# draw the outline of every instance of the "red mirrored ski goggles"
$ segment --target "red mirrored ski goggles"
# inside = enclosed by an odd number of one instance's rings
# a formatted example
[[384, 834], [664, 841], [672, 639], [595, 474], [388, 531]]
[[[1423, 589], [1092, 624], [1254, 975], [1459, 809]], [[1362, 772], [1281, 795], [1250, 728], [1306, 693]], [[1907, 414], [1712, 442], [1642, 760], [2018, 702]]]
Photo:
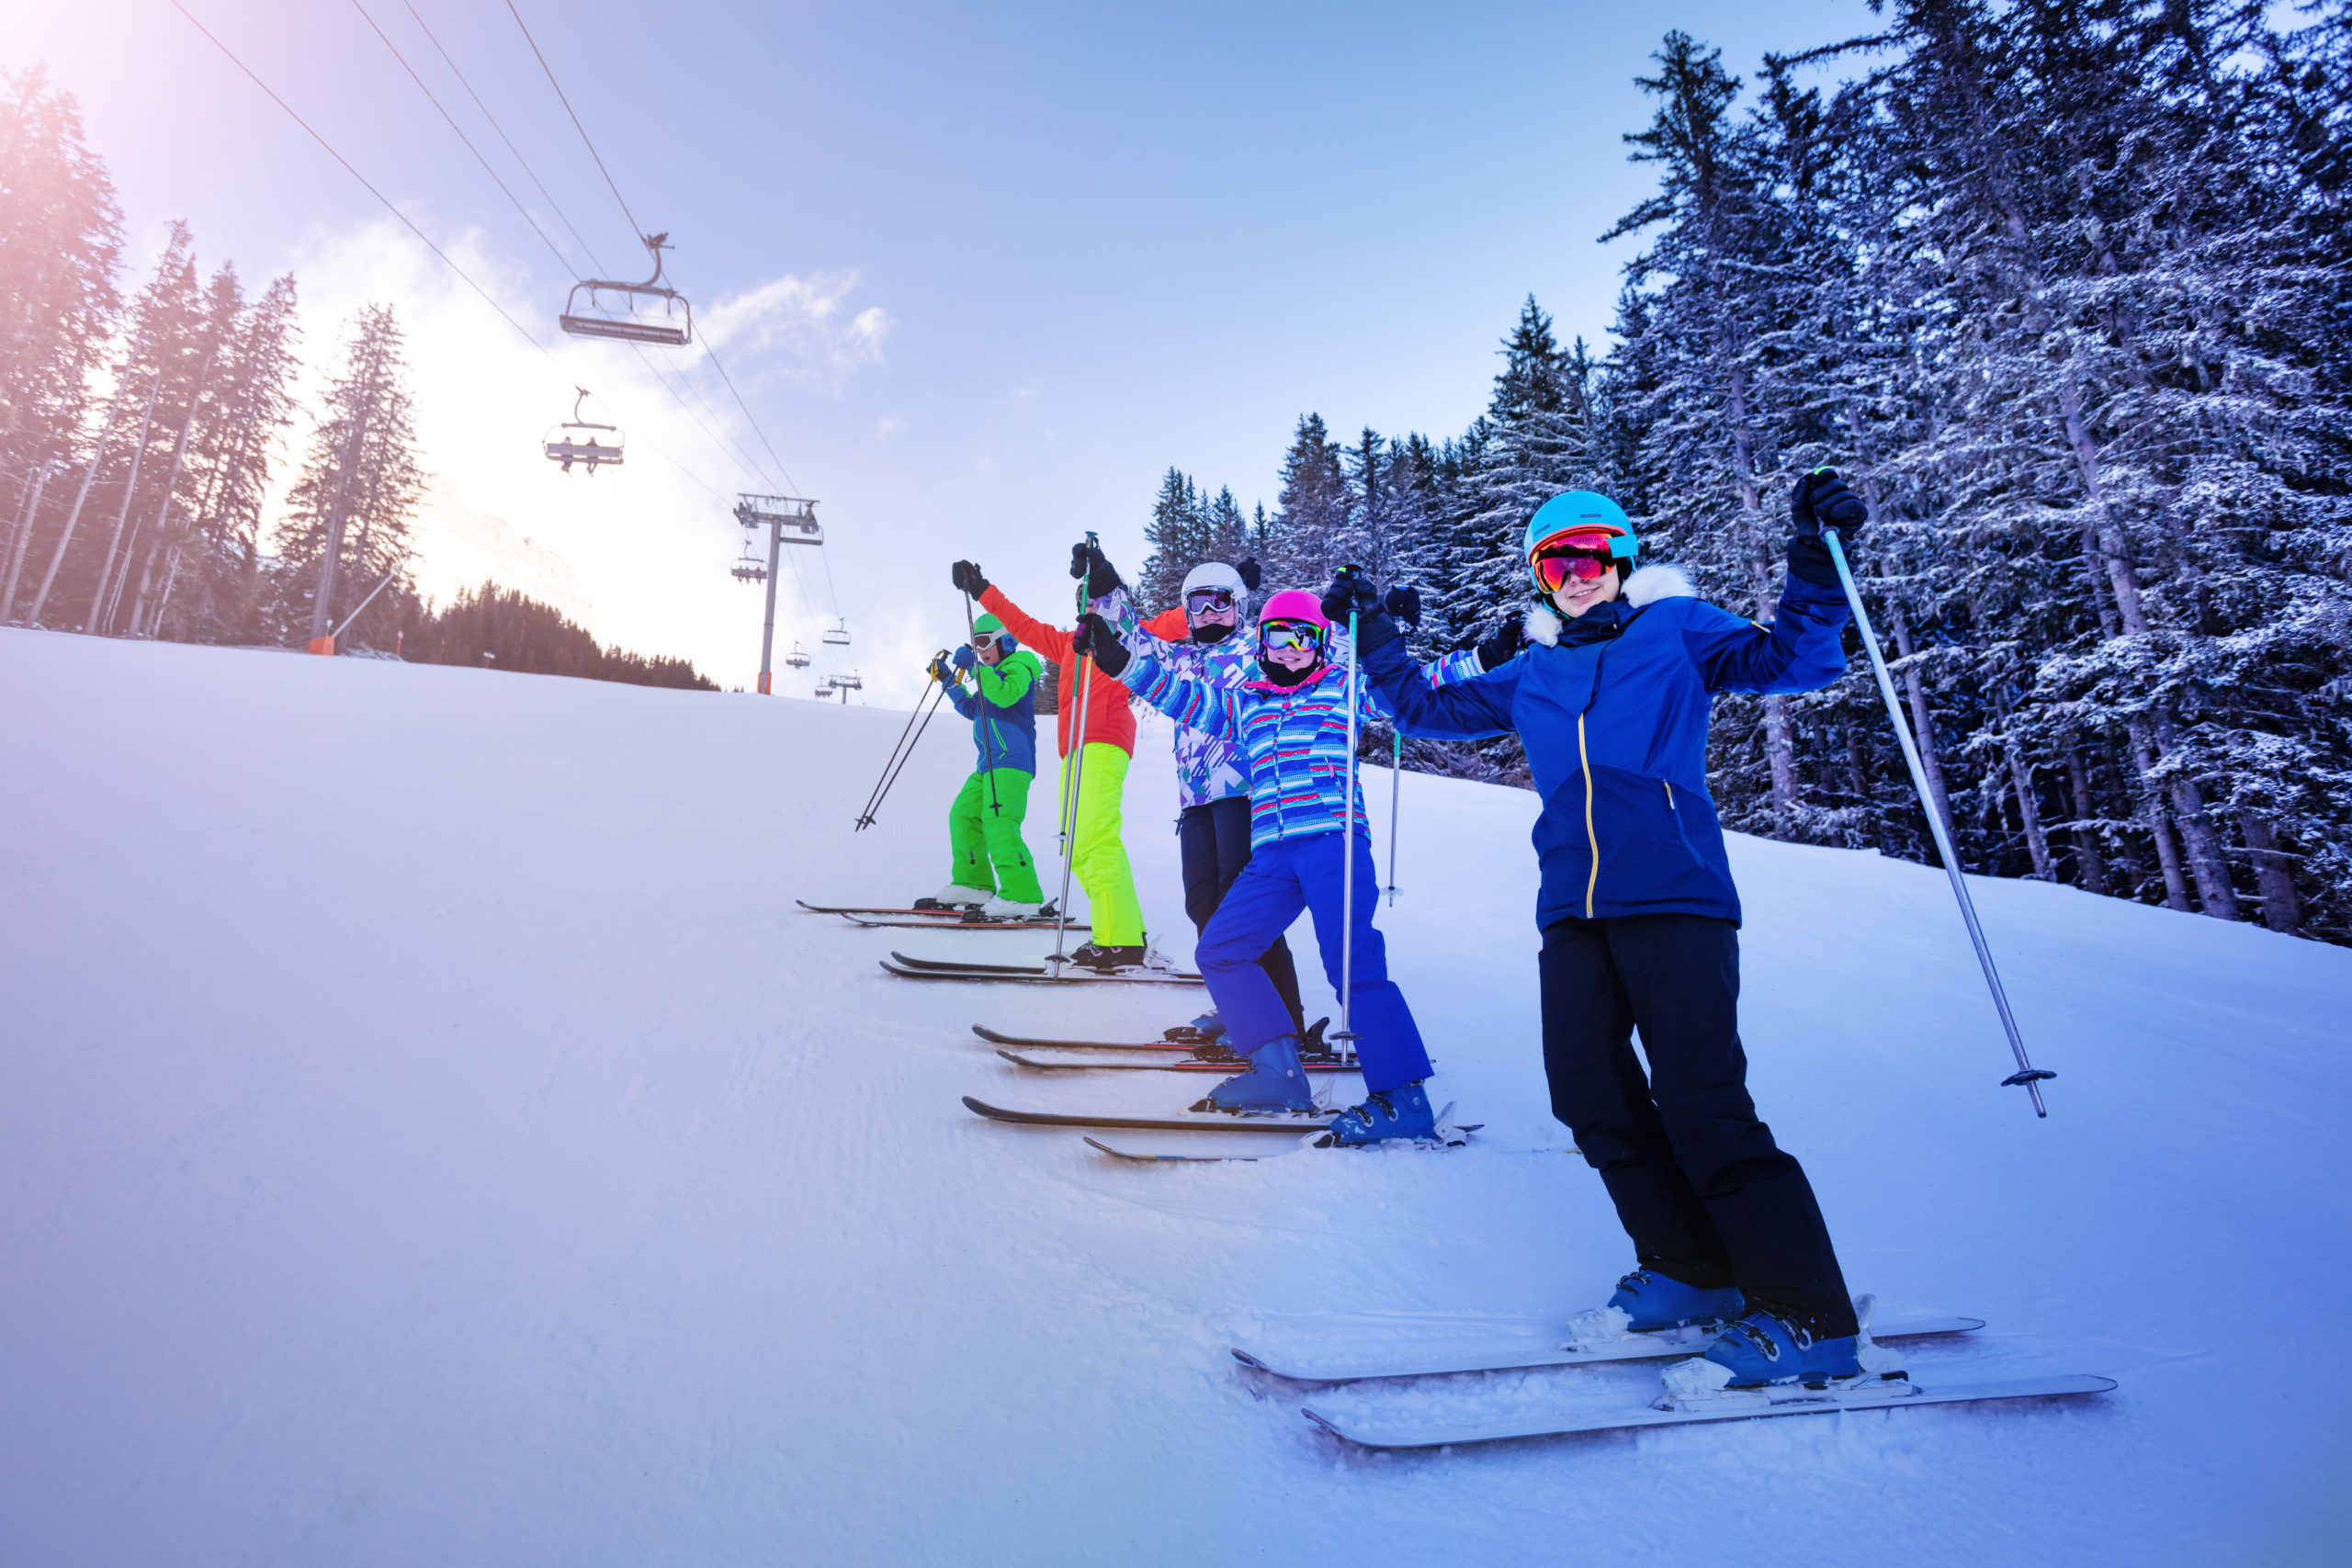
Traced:
[[1548, 594], [1558, 591], [1572, 580], [1594, 581], [1615, 568], [1617, 558], [1611, 547], [1611, 536], [1598, 529], [1583, 529], [1555, 536], [1539, 543], [1530, 557], [1530, 570], [1541, 590]]

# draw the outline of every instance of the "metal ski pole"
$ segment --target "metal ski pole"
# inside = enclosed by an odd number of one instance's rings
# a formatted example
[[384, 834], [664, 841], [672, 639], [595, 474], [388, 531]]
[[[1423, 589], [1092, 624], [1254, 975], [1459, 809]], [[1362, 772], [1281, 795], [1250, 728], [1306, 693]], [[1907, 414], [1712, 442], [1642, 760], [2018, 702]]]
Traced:
[[[945, 685], [935, 681], [927, 703], [919, 702], [884, 768], [882, 776], [857, 820], [854, 830], [861, 830], [873, 824], [880, 805], [895, 784], [944, 697]], [[908, 738], [910, 728], [913, 731], [911, 742]], [[915, 727], [918, 716], [921, 719], [921, 728]]]
[[1059, 902], [1057, 910], [1057, 948], [1048, 965], [1048, 973], [1058, 976], [1063, 962], [1075, 844], [1075, 817], [1080, 796], [1091, 685], [1088, 679], [1091, 659], [1081, 654], [1074, 662], [1080, 692], [1078, 721], [1074, 733], [1074, 747], [1069, 757], [1064, 824], [1064, 867]]
[[1825, 525], [1820, 530], [1834, 562], [1906, 763], [1992, 998], [2018, 1066], [2018, 1071], [2002, 1080], [2003, 1085], [2027, 1088], [2038, 1118], [2048, 1114], [2038, 1085], [2056, 1073], [2031, 1066], [1963, 878], [1959, 861], [1926, 781], [1923, 766], [1861, 597], [1835, 528]]
[[1393, 908], [1397, 892], [1396, 874], [1396, 867], [1399, 805], [1397, 790], [1401, 780], [1402, 735], [1401, 730], [1395, 732], [1392, 760], [1392, 824], [1388, 883], [1386, 892], [1389, 905]]
[[1343, 907], [1340, 1030], [1330, 1039], [1343, 1043], [1340, 1053], [1342, 1061], [1354, 1061], [1356, 1036], [1351, 1027], [1354, 855], [1353, 834], [1355, 820], [1360, 662], [1356, 656], [1357, 612], [1351, 605], [1349, 617], [1348, 752], [1345, 780], [1345, 826], [1343, 837]]

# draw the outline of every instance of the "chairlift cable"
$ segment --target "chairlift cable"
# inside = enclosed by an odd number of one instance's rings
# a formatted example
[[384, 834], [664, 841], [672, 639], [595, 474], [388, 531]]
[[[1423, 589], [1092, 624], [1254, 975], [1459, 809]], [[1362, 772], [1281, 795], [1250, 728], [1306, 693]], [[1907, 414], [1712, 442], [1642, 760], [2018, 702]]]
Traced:
[[478, 149], [359, 0], [352, 0], [352, 4], [409, 76], [535, 233], [540, 238], [566, 273], [578, 277], [572, 265]]
[[632, 235], [642, 239], [646, 231], [638, 223], [576, 113], [570, 103], [546, 58], [512, 0], [505, 0], [506, 7], [513, 16], [583, 142], [630, 225]]
[[[526, 157], [521, 152], [418, 11], [412, 0], [402, 0], [403, 6], [435, 49], [531, 181], [548, 201], [550, 208], [600, 274], [606, 270], [592, 247], [568, 218]], [[566, 266], [577, 277], [577, 269]]]
[[[503, 0], [571, 121], [631, 227], [632, 233], [641, 235], [645, 232], [637, 220], [560, 83], [513, 0]], [[737, 389], [707, 341], [702, 346], [719, 372], [730, 393], [783, 477], [786, 488], [797, 491], [798, 487]]]
[[[283, 111], [454, 274], [489, 305], [494, 312], [570, 380], [569, 373], [552, 353], [503, 308], [495, 299], [346, 159], [179, 0], [170, 0], [171, 6]], [[716, 500], [726, 500], [721, 491], [659, 444], [646, 437], [644, 443]]]

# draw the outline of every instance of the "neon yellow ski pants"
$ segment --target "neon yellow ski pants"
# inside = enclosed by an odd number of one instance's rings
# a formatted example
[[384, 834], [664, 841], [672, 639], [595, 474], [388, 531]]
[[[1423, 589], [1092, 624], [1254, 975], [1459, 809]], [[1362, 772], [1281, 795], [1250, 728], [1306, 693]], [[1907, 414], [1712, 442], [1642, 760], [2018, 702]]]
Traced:
[[950, 807], [949, 827], [956, 886], [994, 892], [1013, 902], [1037, 904], [1044, 898], [1022, 830], [1033, 775], [1023, 770], [1002, 768], [977, 771], [970, 775]]
[[[1131, 760], [1129, 753], [1114, 744], [1094, 742], [1084, 744], [1071, 851], [1071, 874], [1089, 897], [1091, 942], [1103, 946], [1134, 946], [1144, 942], [1144, 923], [1122, 837], [1122, 807], [1124, 785]], [[1062, 799], [1068, 800], [1071, 758], [1064, 758]]]

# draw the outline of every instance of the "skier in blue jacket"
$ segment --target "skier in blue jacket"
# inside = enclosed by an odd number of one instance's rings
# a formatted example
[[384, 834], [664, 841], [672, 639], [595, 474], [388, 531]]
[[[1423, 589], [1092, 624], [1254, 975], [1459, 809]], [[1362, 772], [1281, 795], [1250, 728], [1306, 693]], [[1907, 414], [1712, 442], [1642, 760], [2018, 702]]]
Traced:
[[[1320, 1143], [1345, 1146], [1440, 1135], [1424, 1086], [1432, 1070], [1410, 1010], [1385, 970], [1384, 943], [1372, 922], [1379, 894], [1360, 789], [1355, 795], [1353, 842], [1342, 841], [1348, 807], [1349, 681], [1345, 665], [1330, 658], [1331, 624], [1315, 594], [1294, 589], [1270, 598], [1255, 630], [1256, 670], [1186, 676], [1151, 651], [1132, 652], [1100, 614], [1081, 616], [1080, 637], [1100, 667], [1182, 726], [1233, 741], [1249, 765], [1251, 857], [1203, 931], [1196, 955], [1233, 1049], [1247, 1058], [1248, 1069], [1213, 1089], [1201, 1107], [1240, 1112], [1312, 1110], [1295, 1024], [1258, 959], [1304, 909], [1311, 914], [1326, 973], [1336, 992], [1347, 986], [1368, 1099], [1335, 1120]], [[1356, 860], [1352, 909], [1343, 897], [1347, 855]], [[1342, 943], [1352, 925], [1352, 975], [1342, 980]], [[1362, 712], [1375, 720], [1387, 716], [1367, 691]]]
[[[1774, 619], [1760, 625], [1703, 603], [1674, 568], [1631, 570], [1639, 546], [1623, 510], [1590, 491], [1556, 495], [1536, 511], [1524, 534], [1525, 557], [1543, 602], [1501, 635], [1524, 649], [1477, 679], [1433, 690], [1414, 677], [1394, 626], [1362, 590], [1358, 655], [1406, 734], [1452, 740], [1518, 733], [1544, 804], [1532, 837], [1542, 873], [1538, 914], [1544, 1058], [1554, 1110], [1604, 1180], [1637, 1258], [1605, 1308], [1580, 1315], [1571, 1329], [1581, 1341], [1611, 1334], [1720, 1328], [1706, 1354], [1736, 1386], [1858, 1376], [1856, 1318], [1826, 1224], [1805, 1174], [1755, 1113], [1736, 1026], [1738, 902], [1704, 771], [1709, 709], [1715, 692], [1788, 693], [1826, 686], [1845, 669], [1839, 634], [1848, 612], [1818, 525], [1826, 519], [1849, 537], [1864, 522], [1864, 508], [1835, 474], [1823, 469], [1798, 483], [1787, 581]], [[1637, 1029], [1649, 1068], [1646, 1079], [1631, 1043]]]

